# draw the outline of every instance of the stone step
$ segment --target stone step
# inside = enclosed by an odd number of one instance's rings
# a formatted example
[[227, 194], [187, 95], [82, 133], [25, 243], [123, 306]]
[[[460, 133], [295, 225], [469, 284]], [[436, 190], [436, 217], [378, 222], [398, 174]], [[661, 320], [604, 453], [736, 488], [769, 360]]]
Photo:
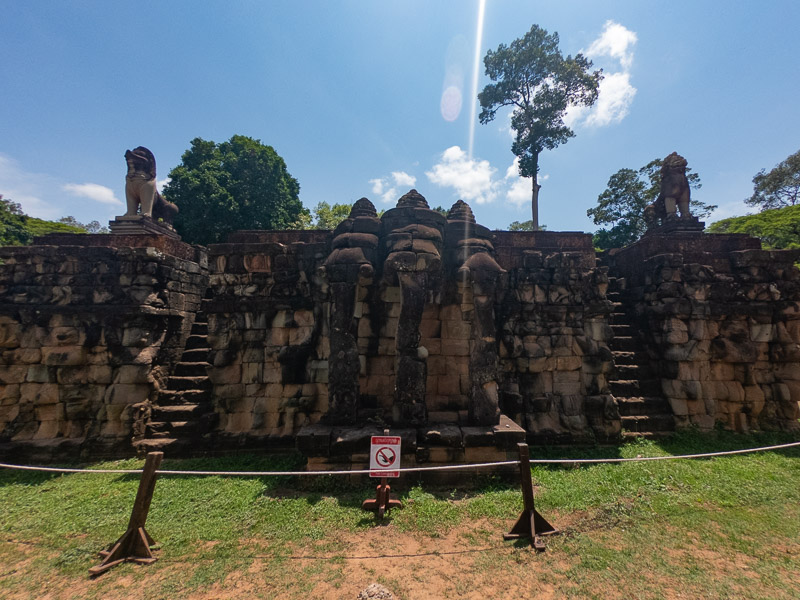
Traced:
[[140, 440], [133, 443], [134, 448], [141, 457], [149, 452], [154, 452], [159, 451], [163, 452], [167, 455], [184, 452], [190, 449], [192, 445], [192, 440], [164, 437], [160, 438], [153, 438]]
[[192, 420], [187, 421], [152, 421], [147, 425], [152, 433], [149, 437], [156, 437], [156, 434], [164, 434], [159, 437], [180, 437], [189, 436], [200, 431], [201, 427], [200, 421]]
[[612, 327], [616, 325], [630, 325], [630, 315], [624, 313], [614, 312], [609, 315], [609, 323]]
[[618, 323], [614, 324], [610, 324], [615, 336], [624, 337], [632, 336], [635, 332], [633, 326], [628, 323]]
[[653, 371], [649, 364], [619, 364], [615, 362], [615, 367], [616, 375], [615, 380], [641, 380], [653, 379]]
[[207, 403], [202, 404], [186, 404], [162, 406], [153, 407], [151, 418], [158, 421], [191, 420], [214, 409]]
[[210, 403], [212, 399], [211, 388], [203, 390], [161, 390], [158, 399], [158, 404], [160, 407], [193, 404]]
[[190, 362], [182, 361], [176, 365], [174, 373], [175, 376], [207, 376], [207, 370], [210, 365], [206, 361]]
[[675, 423], [673, 415], [640, 415], [636, 416], [625, 416], [621, 417], [622, 428], [628, 431], [643, 432], [667, 432], [675, 430]]
[[635, 351], [611, 351], [614, 359], [614, 363], [617, 367], [625, 365], [649, 365], [650, 361], [649, 357], [645, 352]]
[[671, 408], [667, 400], [663, 398], [654, 396], [646, 396], [644, 397], [637, 397], [617, 398], [620, 415], [625, 416], [660, 415], [671, 415]]
[[656, 440], [670, 437], [675, 432], [669, 431], [662, 431], [650, 432], [652, 431], [641, 432], [623, 431], [622, 434], [623, 440], [646, 439], [651, 439]]
[[207, 335], [199, 335], [191, 334], [187, 339], [185, 350], [202, 348], [207, 349], [208, 347]]
[[610, 341], [609, 346], [612, 351], [635, 351], [640, 350], [641, 346], [638, 339], [630, 336], [616, 336]]
[[207, 348], [199, 348], [195, 349], [191, 349], [185, 350], [182, 356], [182, 362], [206, 362], [208, 359], [208, 355], [210, 350]]
[[210, 390], [212, 386], [211, 382], [207, 376], [203, 375], [204, 376], [171, 376], [168, 380], [168, 389], [176, 391], [201, 391]]
[[618, 398], [657, 396], [661, 393], [661, 387], [658, 380], [613, 380], [608, 382], [611, 393]]
[[201, 322], [195, 321], [192, 326], [191, 333], [192, 335], [196, 335], [207, 336], [208, 332], [208, 326], [207, 322]]

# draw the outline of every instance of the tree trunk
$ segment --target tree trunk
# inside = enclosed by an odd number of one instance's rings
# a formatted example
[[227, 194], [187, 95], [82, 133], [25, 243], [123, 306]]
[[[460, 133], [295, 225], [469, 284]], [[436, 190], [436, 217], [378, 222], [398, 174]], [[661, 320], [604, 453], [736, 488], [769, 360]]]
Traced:
[[538, 183], [538, 156], [534, 163], [532, 182], [532, 227], [533, 231], [539, 231], [538, 204], [538, 199], [540, 186]]

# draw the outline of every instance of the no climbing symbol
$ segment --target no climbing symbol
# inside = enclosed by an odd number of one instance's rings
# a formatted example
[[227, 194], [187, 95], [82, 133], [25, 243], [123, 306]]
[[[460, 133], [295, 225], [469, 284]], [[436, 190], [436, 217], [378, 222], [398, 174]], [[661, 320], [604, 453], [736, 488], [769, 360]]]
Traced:
[[370, 463], [370, 477], [399, 477], [401, 438], [398, 436], [372, 436], [371, 440]]
[[376, 456], [376, 460], [381, 467], [386, 468], [390, 468], [394, 464], [396, 457], [395, 451], [388, 447], [382, 447], [377, 451]]

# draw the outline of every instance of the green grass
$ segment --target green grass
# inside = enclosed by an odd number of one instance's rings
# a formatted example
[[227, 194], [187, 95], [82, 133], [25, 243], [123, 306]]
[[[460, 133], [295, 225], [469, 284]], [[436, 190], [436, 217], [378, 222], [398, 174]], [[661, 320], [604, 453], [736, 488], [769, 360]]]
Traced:
[[[123, 533], [138, 484], [137, 475], [89, 474], [58, 475], [0, 470], [0, 597], [127, 597], [121, 581], [147, 582], [140, 592], [144, 598], [172, 598], [228, 589], [232, 578], [245, 578], [256, 597], [304, 597], [319, 584], [345, 597], [356, 597], [354, 570], [393, 582], [399, 597], [418, 597], [415, 587], [435, 576], [423, 563], [403, 576], [383, 574], [372, 564], [364, 566], [352, 557], [371, 549], [357, 546], [361, 538], [382, 547], [382, 540], [409, 539], [435, 554], [459, 548], [474, 553], [452, 560], [453, 580], [442, 596], [456, 597], [465, 590], [492, 589], [502, 581], [516, 581], [518, 586], [551, 586], [564, 598], [659, 598], [689, 585], [690, 597], [725, 598], [800, 598], [800, 448], [713, 459], [592, 465], [579, 467], [533, 466], [538, 509], [564, 533], [548, 539], [548, 552], [534, 555], [521, 543], [502, 542], [501, 536], [522, 509], [518, 486], [491, 480], [466, 493], [417, 485], [399, 491], [405, 506], [380, 523], [359, 506], [374, 491], [372, 484], [350, 485], [329, 477], [309, 484], [291, 478], [162, 476], [157, 484], [147, 528], [159, 544], [157, 564], [149, 566], [124, 565], [89, 583], [85, 570], [98, 562], [97, 552]], [[652, 456], [744, 448], [796, 440], [790, 436], [687, 432], [661, 442], [636, 442], [618, 448], [532, 449], [533, 458], [576, 458]], [[302, 464], [298, 457], [238, 456], [212, 459], [165, 460], [163, 468], [218, 470], [290, 470]], [[143, 461], [130, 460], [92, 464], [97, 468], [140, 468]]]

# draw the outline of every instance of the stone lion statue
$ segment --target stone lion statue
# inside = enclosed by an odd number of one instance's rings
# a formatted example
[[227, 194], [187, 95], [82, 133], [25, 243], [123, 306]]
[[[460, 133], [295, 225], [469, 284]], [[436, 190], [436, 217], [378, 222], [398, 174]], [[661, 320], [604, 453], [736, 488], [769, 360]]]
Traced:
[[669, 219], [677, 218], [679, 209], [681, 218], [687, 218], [691, 216], [690, 209], [690, 189], [686, 175], [687, 160], [674, 152], [664, 159], [661, 169], [661, 185], [659, 195], [653, 204], [647, 206], [645, 210], [645, 218], [649, 226], [655, 226]]
[[127, 209], [125, 216], [136, 216], [141, 205], [141, 215], [165, 222], [171, 225], [179, 209], [175, 204], [165, 201], [156, 188], [156, 164], [154, 156], [151, 151], [143, 146], [139, 146], [133, 150], [126, 150], [125, 157], [128, 167], [125, 190], [126, 195]]

